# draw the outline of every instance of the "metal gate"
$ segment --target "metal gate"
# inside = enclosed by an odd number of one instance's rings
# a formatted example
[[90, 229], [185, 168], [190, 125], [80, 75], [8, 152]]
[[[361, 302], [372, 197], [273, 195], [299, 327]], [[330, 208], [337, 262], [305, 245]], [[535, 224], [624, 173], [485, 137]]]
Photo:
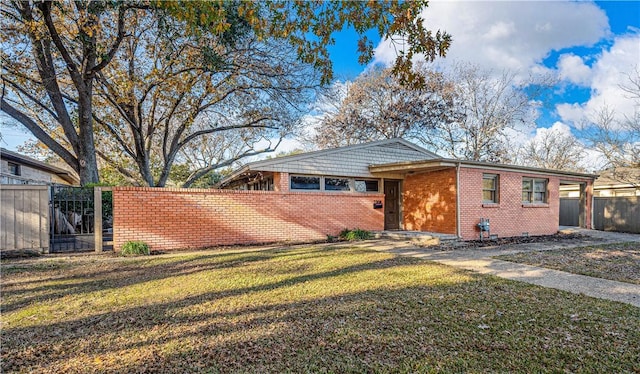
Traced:
[[62, 186], [52, 186], [50, 190], [51, 227], [50, 228], [50, 252], [89, 251], [93, 251], [95, 247], [94, 222], [94, 195], [93, 188]]

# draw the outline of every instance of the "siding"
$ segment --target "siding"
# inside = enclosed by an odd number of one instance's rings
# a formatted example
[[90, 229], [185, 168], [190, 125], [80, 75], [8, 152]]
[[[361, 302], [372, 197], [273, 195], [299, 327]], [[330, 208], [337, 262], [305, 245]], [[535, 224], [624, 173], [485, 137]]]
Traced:
[[[1, 160], [1, 169], [2, 183], [15, 184], [51, 184], [52, 180], [52, 176], [50, 173], [37, 169], [31, 167], [26, 165], [15, 162], [20, 165], [20, 175], [17, 176], [9, 173], [9, 169], [8, 165], [9, 161], [5, 160]], [[56, 178], [57, 183], [61, 178]]]
[[254, 165], [251, 169], [264, 171], [283, 172], [299, 174], [332, 175], [350, 177], [375, 177], [369, 171], [369, 165], [400, 162], [405, 161], [419, 161], [434, 158], [426, 153], [418, 151], [400, 143], [390, 143], [381, 145], [374, 145], [353, 149], [348, 147], [331, 152], [315, 154], [311, 153], [308, 157], [296, 158], [289, 160], [284, 159], [280, 162], [274, 162]]

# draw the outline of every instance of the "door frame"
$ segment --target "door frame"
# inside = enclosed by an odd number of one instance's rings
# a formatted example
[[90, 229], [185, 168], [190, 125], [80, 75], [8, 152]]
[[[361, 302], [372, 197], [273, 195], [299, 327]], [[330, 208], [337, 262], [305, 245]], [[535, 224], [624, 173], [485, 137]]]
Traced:
[[[384, 230], [402, 230], [402, 179], [382, 179], [383, 189], [383, 193], [385, 193], [384, 219]], [[387, 225], [387, 205], [386, 190], [387, 182], [395, 183], [397, 187], [397, 198], [395, 202], [395, 206], [397, 209], [397, 214], [398, 218], [395, 228], [389, 228]]]

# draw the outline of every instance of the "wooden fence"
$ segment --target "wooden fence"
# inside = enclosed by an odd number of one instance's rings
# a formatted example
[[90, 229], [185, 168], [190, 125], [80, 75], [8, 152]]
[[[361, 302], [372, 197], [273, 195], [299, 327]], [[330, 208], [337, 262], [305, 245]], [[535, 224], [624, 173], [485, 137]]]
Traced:
[[560, 209], [559, 224], [562, 226], [579, 226], [579, 208], [580, 198], [560, 198]]
[[16, 250], [33, 249], [48, 253], [49, 249], [49, 186], [25, 185], [1, 185], [0, 190], [0, 202], [1, 206], [0, 227], [1, 234], [0, 249], [5, 250]]
[[594, 198], [594, 227], [596, 230], [625, 232], [634, 233], [640, 233], [640, 196], [630, 196], [628, 197], [598, 197]]

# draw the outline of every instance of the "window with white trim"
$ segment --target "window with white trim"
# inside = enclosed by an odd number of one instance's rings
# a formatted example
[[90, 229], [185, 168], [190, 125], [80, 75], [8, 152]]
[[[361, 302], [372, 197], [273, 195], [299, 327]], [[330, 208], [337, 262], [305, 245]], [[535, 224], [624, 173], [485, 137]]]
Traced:
[[498, 189], [499, 179], [497, 174], [483, 174], [482, 188], [483, 198], [483, 203], [498, 203]]
[[548, 179], [528, 178], [526, 177], [522, 179], [522, 203], [538, 204], [547, 203], [548, 194], [547, 187], [548, 183]]

